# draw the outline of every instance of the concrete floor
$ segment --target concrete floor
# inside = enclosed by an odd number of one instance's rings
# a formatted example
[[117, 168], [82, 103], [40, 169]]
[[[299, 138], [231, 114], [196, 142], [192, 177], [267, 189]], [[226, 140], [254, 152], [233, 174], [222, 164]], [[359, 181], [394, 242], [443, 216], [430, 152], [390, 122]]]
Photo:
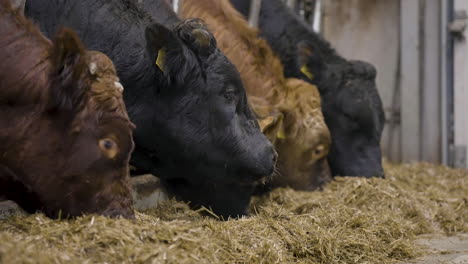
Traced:
[[468, 234], [463, 234], [452, 237], [439, 236], [429, 235], [420, 237], [416, 242], [422, 245], [428, 247], [429, 253], [425, 256], [413, 261], [400, 263], [403, 264], [468, 264]]

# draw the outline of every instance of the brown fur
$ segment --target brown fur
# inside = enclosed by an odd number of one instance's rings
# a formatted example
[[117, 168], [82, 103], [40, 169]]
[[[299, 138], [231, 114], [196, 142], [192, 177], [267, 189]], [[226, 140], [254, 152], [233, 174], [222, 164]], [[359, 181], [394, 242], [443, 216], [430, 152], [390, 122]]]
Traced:
[[[182, 9], [182, 14], [185, 18], [196, 17], [203, 19], [214, 34], [218, 42], [219, 47], [237, 67], [247, 91], [252, 106], [260, 118], [259, 122], [264, 132], [275, 145], [279, 154], [279, 168], [281, 176], [276, 179], [273, 185], [282, 186], [288, 185], [294, 188], [310, 190], [317, 187], [331, 179], [326, 159], [330, 143], [330, 136], [320, 109], [320, 96], [316, 87], [303, 81], [295, 79], [285, 79], [283, 73], [283, 66], [264, 40], [259, 38], [257, 30], [250, 27], [242, 16], [231, 5], [228, 0], [185, 0]], [[284, 137], [280, 136], [284, 132]]]
[[[43, 210], [48, 216], [76, 216], [86, 213], [98, 213], [103, 215], [133, 217], [132, 200], [128, 180], [128, 165], [130, 154], [133, 148], [132, 133], [133, 126], [127, 115], [115, 69], [109, 58], [100, 52], [86, 51], [76, 35], [70, 30], [64, 29], [59, 32], [53, 42], [44, 37], [36, 26], [12, 9], [8, 0], [0, 0], [0, 83], [0, 195], [13, 200], [29, 212]], [[112, 145], [112, 150], [117, 153], [112, 160], [106, 158], [105, 152], [99, 144], [102, 140], [117, 143]]]

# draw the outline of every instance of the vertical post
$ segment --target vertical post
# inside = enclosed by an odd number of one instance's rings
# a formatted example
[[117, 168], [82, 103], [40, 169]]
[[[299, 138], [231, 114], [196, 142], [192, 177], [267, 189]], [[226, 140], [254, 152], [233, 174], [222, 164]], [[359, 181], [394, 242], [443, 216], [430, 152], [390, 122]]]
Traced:
[[[453, 14], [449, 16], [450, 30], [448, 44], [449, 51], [447, 61], [449, 65], [447, 75], [449, 80], [448, 84], [452, 83], [454, 96], [452, 101], [454, 106], [450, 108], [450, 93], [448, 93], [448, 98], [447, 103], [448, 107], [448, 111], [453, 110], [454, 114], [453, 117], [454, 123], [453, 130], [453, 148], [452, 155], [449, 155], [449, 164], [459, 168], [467, 168], [468, 124], [467, 116], [468, 108], [466, 103], [468, 99], [468, 77], [466, 73], [468, 69], [468, 45], [466, 38], [468, 37], [466, 28], [468, 25], [468, 2], [465, 0], [454, 0], [452, 8]], [[451, 90], [449, 86], [447, 91]]]
[[447, 1], [441, 1], [441, 12], [440, 10], [441, 18], [440, 29], [441, 33], [440, 37], [441, 45], [440, 43], [441, 53], [441, 67], [440, 72], [441, 76], [440, 85], [442, 90], [441, 95], [441, 117], [442, 125], [441, 129], [442, 149], [442, 164], [448, 165], [448, 136], [447, 101], [447, 52], [447, 27], [448, 15], [447, 8], [448, 10], [448, 5]]
[[401, 49], [400, 53], [401, 59], [401, 123], [401, 139], [402, 161], [407, 162], [420, 160], [420, 152], [421, 146], [420, 141], [421, 129], [421, 124], [420, 120], [421, 116], [420, 106], [421, 88], [420, 78], [421, 76], [420, 53], [420, 1], [415, 1], [401, 0], [400, 4], [401, 24], [400, 33]]
[[173, 9], [176, 14], [179, 14], [179, 8], [182, 4], [182, 1], [184, 0], [173, 0], [172, 5], [173, 5]]
[[249, 25], [252, 27], [258, 27], [259, 15], [260, 15], [261, 7], [262, 0], [252, 0], [251, 2], [249, 16]]
[[441, 115], [441, 103], [440, 99], [442, 91], [440, 85], [440, 56], [441, 51], [440, 46], [440, 1], [424, 0], [424, 6], [423, 11], [422, 30], [423, 34], [421, 40], [424, 44], [420, 45], [422, 49], [421, 53], [422, 57], [421, 64], [423, 76], [421, 85], [422, 89], [421, 116], [421, 137], [422, 141], [421, 146], [421, 159], [428, 162], [437, 163], [441, 161], [441, 132], [442, 128]]
[[321, 8], [322, 8], [321, 4], [321, 0], [316, 0], [315, 3], [314, 13], [313, 22], [313, 30], [316, 32], [320, 32], [321, 30], [321, 15], [322, 11]]

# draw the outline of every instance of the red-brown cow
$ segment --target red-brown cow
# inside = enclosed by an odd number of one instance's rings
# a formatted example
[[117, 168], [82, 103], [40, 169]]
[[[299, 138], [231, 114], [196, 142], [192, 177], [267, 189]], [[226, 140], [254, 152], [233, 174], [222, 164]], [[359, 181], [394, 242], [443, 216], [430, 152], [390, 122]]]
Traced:
[[0, 0], [0, 196], [15, 201], [28, 212], [43, 210], [48, 216], [55, 217], [79, 216], [84, 213], [96, 213], [109, 216], [134, 217], [132, 202], [128, 180], [128, 161], [133, 148], [132, 133], [133, 125], [128, 118], [122, 98], [122, 88], [113, 65], [108, 57], [101, 53], [92, 51], [86, 51], [74, 33], [67, 29], [61, 29], [53, 42], [46, 39], [34, 25], [11, 7], [7, 0]]

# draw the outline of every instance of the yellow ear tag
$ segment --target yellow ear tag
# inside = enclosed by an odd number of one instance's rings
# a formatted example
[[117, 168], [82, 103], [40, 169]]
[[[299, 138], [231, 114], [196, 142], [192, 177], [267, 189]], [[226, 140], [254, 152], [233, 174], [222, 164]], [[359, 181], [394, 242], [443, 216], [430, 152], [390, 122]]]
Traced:
[[165, 54], [165, 50], [163, 48], [158, 51], [158, 53], [157, 58], [155, 63], [158, 68], [162, 71], [164, 72], [164, 66]]
[[285, 139], [286, 138], [286, 134], [284, 130], [284, 128], [281, 124], [281, 127], [278, 129], [277, 134], [277, 138], [281, 139]]
[[301, 66], [300, 71], [305, 75], [311, 80], [313, 80], [314, 76], [309, 70], [306, 64], [305, 64]]

